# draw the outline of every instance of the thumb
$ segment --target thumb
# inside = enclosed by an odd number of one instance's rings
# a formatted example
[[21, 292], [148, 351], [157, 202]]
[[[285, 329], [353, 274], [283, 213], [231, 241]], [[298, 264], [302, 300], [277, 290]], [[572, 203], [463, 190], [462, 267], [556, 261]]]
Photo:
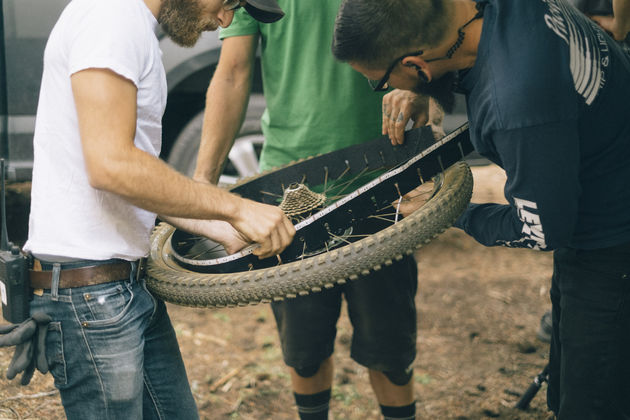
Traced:
[[413, 122], [412, 128], [418, 128], [423, 126], [427, 123], [427, 119], [425, 118], [416, 118], [418, 119], [414, 119]]
[[429, 113], [425, 110], [419, 110], [421, 111], [415, 113], [415, 114], [411, 115], [413, 122], [412, 128], [417, 128], [426, 125], [429, 121]]

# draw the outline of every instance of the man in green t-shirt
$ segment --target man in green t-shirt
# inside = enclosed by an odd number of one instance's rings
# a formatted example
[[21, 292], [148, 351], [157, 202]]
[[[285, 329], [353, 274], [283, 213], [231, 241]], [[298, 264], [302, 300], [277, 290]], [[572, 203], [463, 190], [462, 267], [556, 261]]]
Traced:
[[[202, 138], [195, 176], [198, 181], [217, 182], [224, 161], [243, 120], [251, 87], [256, 51], [260, 40], [264, 91], [267, 108], [262, 118], [262, 128], [265, 138], [261, 159], [261, 169], [267, 169], [376, 138], [383, 133], [389, 134], [393, 143], [401, 142], [402, 131], [410, 116], [403, 115], [405, 98], [389, 95], [384, 102], [382, 95], [373, 92], [366, 80], [349, 66], [335, 61], [331, 53], [333, 27], [340, 0], [278, 0], [286, 16], [275, 24], [259, 24], [243, 10], [236, 11], [231, 27], [221, 30], [223, 42], [220, 60], [208, 90]], [[370, 380], [384, 416], [390, 419], [415, 417], [412, 366], [416, 350], [416, 312], [414, 300], [417, 287], [417, 268], [413, 257], [406, 258], [360, 280], [314, 294], [271, 304], [280, 336], [285, 363], [289, 366], [298, 410], [302, 419], [327, 419], [333, 375], [332, 355], [342, 298], [346, 298], [349, 315], [354, 328], [351, 355], [354, 360], [369, 369]]]

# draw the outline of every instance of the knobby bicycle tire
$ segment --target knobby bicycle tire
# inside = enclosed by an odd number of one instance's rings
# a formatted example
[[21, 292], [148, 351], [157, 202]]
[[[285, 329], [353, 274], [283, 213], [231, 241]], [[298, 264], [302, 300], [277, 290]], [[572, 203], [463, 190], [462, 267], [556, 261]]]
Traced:
[[152, 234], [151, 247], [147, 269], [147, 285], [152, 292], [166, 301], [183, 306], [208, 307], [242, 306], [304, 295], [344, 283], [348, 280], [354, 281], [370, 272], [412, 253], [450, 227], [467, 206], [472, 193], [472, 175], [467, 163], [457, 162], [443, 172], [441, 186], [427, 202], [416, 211], [384, 229], [365, 238], [309, 258], [267, 268], [229, 273], [200, 273], [183, 267], [172, 258], [171, 238], [176, 229], [165, 223], [158, 225]]

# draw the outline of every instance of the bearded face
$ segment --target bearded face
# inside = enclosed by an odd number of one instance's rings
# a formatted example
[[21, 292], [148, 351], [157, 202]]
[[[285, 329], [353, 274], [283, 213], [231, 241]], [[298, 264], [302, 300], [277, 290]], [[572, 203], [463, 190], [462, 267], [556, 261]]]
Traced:
[[176, 43], [181, 46], [188, 47], [193, 47], [201, 35], [205, 31], [215, 31], [219, 26], [218, 21], [212, 17], [204, 17], [203, 10], [198, 0], [164, 0], [158, 16], [158, 21], [167, 35]]
[[429, 96], [435, 99], [445, 112], [449, 114], [453, 112], [455, 104], [455, 97], [454, 90], [457, 79], [457, 76], [455, 72], [449, 72], [440, 78], [427, 83], [420, 81], [413, 90], [416, 93]]

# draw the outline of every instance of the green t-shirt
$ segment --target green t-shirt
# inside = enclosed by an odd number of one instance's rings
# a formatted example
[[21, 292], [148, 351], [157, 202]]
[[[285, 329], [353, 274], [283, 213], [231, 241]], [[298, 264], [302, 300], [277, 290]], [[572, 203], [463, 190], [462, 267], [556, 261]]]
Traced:
[[274, 24], [259, 23], [249, 16], [242, 8], [236, 11], [231, 26], [221, 30], [220, 38], [260, 33], [261, 43], [263, 83], [267, 107], [262, 119], [262, 128], [265, 139], [261, 160], [261, 169], [265, 170], [303, 158], [331, 151], [362, 142], [371, 140], [381, 135], [381, 108], [382, 94], [373, 92], [365, 78], [347, 64], [336, 61], [331, 52], [332, 37], [335, 17], [341, 0], [278, 0], [286, 16]]

